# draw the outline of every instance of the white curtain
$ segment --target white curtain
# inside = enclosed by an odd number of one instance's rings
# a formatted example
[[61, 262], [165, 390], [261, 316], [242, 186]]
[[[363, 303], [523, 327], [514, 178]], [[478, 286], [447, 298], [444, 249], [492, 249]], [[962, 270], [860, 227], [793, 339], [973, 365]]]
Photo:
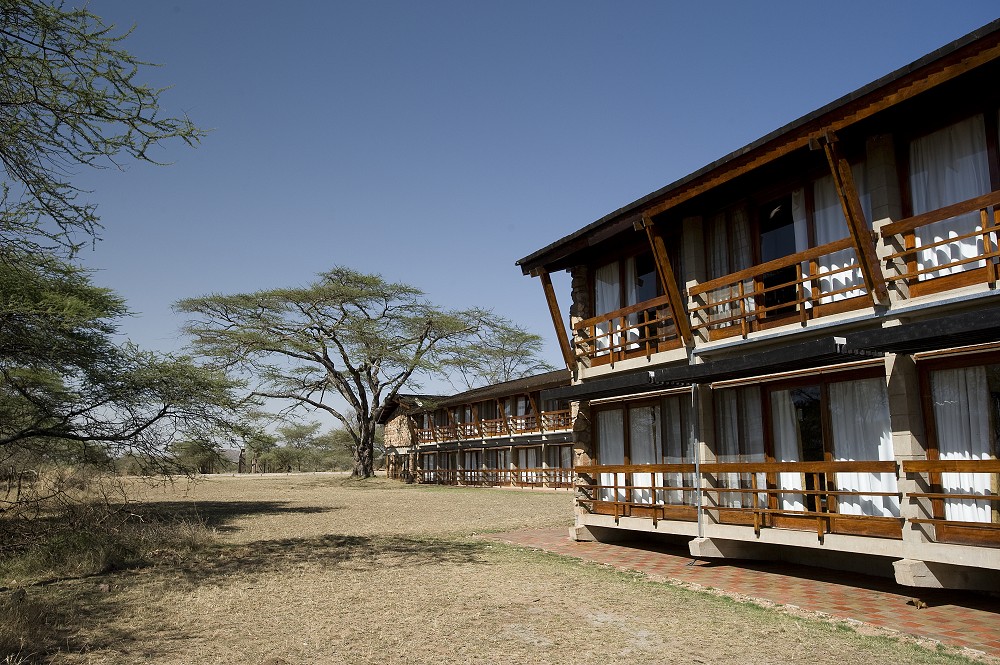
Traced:
[[423, 460], [424, 478], [425, 482], [432, 482], [437, 479], [434, 471], [436, 468], [436, 454], [423, 455]]
[[[679, 464], [690, 462], [690, 455], [685, 455], [684, 451], [689, 447], [689, 436], [683, 415], [688, 412], [687, 397], [674, 396], [665, 399], [666, 412], [665, 419], [666, 440], [663, 449], [663, 464]], [[657, 475], [657, 485], [676, 487], [694, 485], [692, 474], [668, 473]], [[657, 493], [657, 502], [672, 504], [694, 503], [691, 491], [669, 490]]]
[[[913, 212], [919, 214], [964, 201], [988, 193], [990, 186], [984, 117], [977, 115], [915, 140], [910, 143], [910, 183]], [[918, 253], [918, 268], [923, 269], [939, 266], [947, 266], [939, 270], [922, 275], [919, 279], [928, 279], [983, 266], [984, 261], [970, 262], [959, 266], [947, 267], [952, 262], [982, 254], [982, 240], [979, 235], [928, 249]], [[918, 247], [981, 229], [978, 212], [973, 212], [916, 229], [915, 236]]]
[[[526, 451], [526, 467], [532, 469], [539, 468], [538, 453], [538, 448], [528, 448]], [[538, 481], [537, 472], [532, 471], [527, 474], [527, 481], [533, 483]]]
[[[637, 295], [636, 290], [637, 284], [636, 265], [634, 257], [629, 257], [625, 263], [625, 301], [622, 306], [628, 307], [637, 303]], [[639, 321], [640, 313], [636, 312], [628, 315], [620, 324], [624, 328], [627, 326], [625, 333], [626, 349], [631, 350], [639, 348], [637, 341], [640, 337], [640, 330], [637, 326]]]
[[[810, 248], [808, 226], [807, 208], [805, 200], [805, 192], [803, 188], [792, 191], [791, 202], [791, 210], [793, 222], [793, 230], [795, 241], [795, 253], [806, 251]], [[802, 283], [803, 295], [807, 300], [801, 307], [812, 308], [812, 303], [810, 299], [811, 291], [809, 282]], [[803, 278], [808, 278], [810, 269], [808, 261], [801, 264]], [[796, 288], [796, 299], [799, 293]]]
[[[892, 435], [885, 380], [874, 378], [865, 380], [833, 383], [829, 387], [829, 403], [833, 443], [833, 456], [836, 461], [893, 460]], [[838, 513], [899, 518], [899, 497], [861, 496], [838, 496]], [[895, 473], [836, 473], [837, 490], [853, 491], [897, 492]]]
[[[978, 460], [991, 458], [993, 432], [990, 421], [991, 404], [985, 366], [972, 367], [937, 371], [932, 374], [932, 396], [940, 460]], [[942, 484], [944, 493], [980, 495], [990, 494], [990, 474], [942, 473]], [[945, 501], [945, 515], [948, 520], [971, 522], [991, 522], [991, 501], [949, 499]]]
[[[660, 409], [658, 405], [653, 406], [633, 407], [629, 409], [630, 434], [630, 464], [655, 464], [660, 462], [661, 439], [660, 430]], [[632, 490], [632, 502], [639, 503], [652, 503], [654, 494], [653, 486], [654, 480], [652, 473], [633, 473], [631, 484], [637, 488]], [[661, 478], [663, 474], [655, 474]]]
[[[835, 188], [833, 177], [830, 175], [813, 182], [814, 204], [814, 224], [816, 245], [821, 246], [851, 236], [843, 212], [843, 208]], [[819, 290], [823, 294], [851, 287], [860, 287], [832, 296], [821, 296], [820, 303], [824, 304], [863, 295], [863, 278], [858, 266], [858, 260], [854, 249], [846, 249], [818, 258], [819, 273], [834, 273], [819, 279]], [[872, 217], [866, 165], [862, 162], [852, 166], [852, 174], [866, 221], [870, 227]]]
[[[757, 386], [734, 389], [728, 389], [716, 392], [717, 459], [721, 463], [757, 463], [765, 461], [761, 415], [760, 391]], [[754, 494], [725, 493], [720, 496], [721, 505], [734, 508], [751, 507], [756, 500]], [[720, 486], [728, 488], [751, 487], [750, 474], [728, 473], [720, 477]], [[757, 474], [757, 487], [763, 490], [766, 486], [766, 474]], [[759, 493], [756, 497], [757, 505], [763, 507], [766, 503], [766, 496]]]
[[[777, 462], [801, 462], [801, 443], [798, 419], [790, 390], [771, 392], [771, 410], [775, 449], [775, 457]], [[783, 490], [800, 490], [804, 489], [802, 473], [778, 473], [778, 487]], [[781, 509], [800, 511], [805, 510], [804, 495], [792, 492], [783, 492], [781, 496]]]
[[559, 464], [560, 468], [569, 469], [573, 468], [573, 447], [568, 445], [560, 447]]
[[[750, 267], [752, 263], [749, 222], [747, 211], [742, 206], [714, 215], [709, 221], [710, 236], [708, 258], [708, 269], [709, 279], [721, 277]], [[709, 310], [709, 321], [723, 321], [718, 327], [738, 325], [738, 321], [724, 322], [725, 320], [737, 315], [741, 309], [738, 301], [720, 303]], [[707, 294], [709, 302], [723, 301], [739, 297], [738, 285], [721, 287]], [[753, 298], [747, 298], [743, 304], [744, 312], [751, 312], [754, 308]], [[743, 280], [744, 292], [748, 294], [753, 290], [753, 280]]]
[[[598, 461], [600, 465], [624, 465], [624, 426], [623, 411], [619, 409], [598, 412]], [[625, 474], [600, 473], [600, 485], [610, 486], [616, 483], [619, 488], [623, 487], [625, 483]], [[613, 488], [601, 489], [601, 499], [607, 501], [625, 501], [625, 489], [619, 489], [616, 495]]]
[[[619, 268], [618, 261], [597, 268], [595, 275], [595, 316], [615, 311], [621, 308], [621, 290]], [[616, 343], [617, 335], [612, 329], [609, 321], [595, 325], [595, 331], [597, 355], [604, 355], [612, 345]]]

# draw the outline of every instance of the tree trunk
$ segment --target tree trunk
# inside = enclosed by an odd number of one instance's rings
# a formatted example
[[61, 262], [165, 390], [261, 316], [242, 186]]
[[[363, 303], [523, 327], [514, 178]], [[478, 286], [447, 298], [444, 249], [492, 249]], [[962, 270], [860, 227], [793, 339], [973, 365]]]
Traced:
[[374, 445], [375, 433], [373, 427], [371, 430], [362, 430], [361, 442], [354, 447], [354, 468], [351, 475], [358, 478], [368, 478], [374, 476]]

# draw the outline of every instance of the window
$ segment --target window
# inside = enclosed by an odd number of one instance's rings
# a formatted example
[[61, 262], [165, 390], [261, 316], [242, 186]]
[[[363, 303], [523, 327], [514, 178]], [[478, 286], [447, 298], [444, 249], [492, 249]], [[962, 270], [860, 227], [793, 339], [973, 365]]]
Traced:
[[[774, 460], [780, 462], [894, 460], [887, 393], [884, 378], [878, 376], [869, 378], [824, 382], [818, 377], [814, 383], [798, 383], [787, 387], [775, 386], [768, 389]], [[899, 517], [899, 501], [897, 496], [839, 495], [834, 513], [885, 517]], [[818, 490], [831, 488], [815, 487], [813, 475], [796, 473], [780, 473], [778, 477], [778, 488], [793, 491], [782, 493], [779, 506], [786, 511], [817, 510], [816, 497], [794, 492], [794, 490]], [[897, 492], [895, 474], [858, 472], [847, 473], [838, 472], [835, 481], [837, 490], [852, 492]]]
[[[597, 459], [599, 465], [685, 464], [694, 462], [690, 452], [689, 409], [688, 397], [684, 395], [666, 397], [618, 408], [604, 409], [597, 413]], [[619, 489], [616, 495], [614, 488], [607, 487], [601, 491], [601, 499], [610, 501], [614, 500], [642, 504], [680, 504], [693, 502], [693, 493], [681, 488], [694, 486], [693, 474], [651, 472], [629, 474], [602, 473], [599, 480], [602, 486], [616, 485]], [[623, 489], [627, 484], [635, 488], [628, 492]]]
[[[916, 215], [980, 196], [991, 191], [984, 116], [979, 114], [913, 140], [909, 147], [909, 184], [912, 213]], [[958, 265], [950, 264], [982, 255], [982, 237], [974, 236], [926, 249], [917, 254], [917, 269], [922, 270], [942, 266], [940, 270], [935, 270], [919, 275], [918, 280], [924, 280], [985, 266], [984, 261], [972, 261]], [[915, 232], [916, 247], [921, 247], [981, 229], [978, 213], [973, 212], [918, 228]]]
[[[770, 261], [778, 260], [851, 237], [832, 175], [825, 175], [762, 203], [736, 205], [710, 216], [706, 222], [706, 262], [709, 280], [722, 278]], [[708, 317], [713, 329], [739, 325], [741, 320], [783, 316], [796, 311], [863, 295], [863, 282], [854, 248], [850, 248], [818, 256], [799, 265], [791, 264], [720, 286], [706, 293], [709, 305]], [[861, 162], [852, 165], [852, 174], [866, 221], [871, 222], [871, 208], [866, 165]], [[799, 287], [799, 267], [803, 279]]]
[[[718, 390], [714, 393], [717, 460], [721, 463], [757, 463], [765, 461], [760, 389], [756, 386]], [[756, 502], [760, 507], [766, 504], [766, 497], [762, 494], [726, 492], [720, 494], [720, 505], [733, 508], [750, 507]], [[727, 473], [718, 478], [720, 487], [729, 489], [752, 488], [751, 474]], [[766, 488], [765, 474], [757, 474], [757, 488]]]
[[[597, 268], [594, 273], [594, 292], [595, 316], [612, 313], [624, 308], [654, 299], [660, 294], [660, 284], [652, 254], [648, 252], [620, 260], [612, 261]], [[641, 313], [632, 313], [623, 318], [611, 318], [607, 321], [597, 324], [594, 335], [599, 356], [605, 354], [610, 350], [623, 348], [630, 350], [639, 348], [639, 340], [654, 338], [656, 333], [655, 325], [639, 326]]]
[[[931, 400], [937, 453], [940, 460], [983, 460], [996, 458], [1000, 452], [1000, 364], [990, 364], [965, 367], [942, 369], [930, 373]], [[942, 491], [947, 494], [968, 494], [972, 496], [994, 496], [998, 493], [997, 474], [975, 473], [941, 473]], [[986, 500], [952, 498], [944, 501], [945, 519], [962, 522], [998, 522], [998, 503]]]

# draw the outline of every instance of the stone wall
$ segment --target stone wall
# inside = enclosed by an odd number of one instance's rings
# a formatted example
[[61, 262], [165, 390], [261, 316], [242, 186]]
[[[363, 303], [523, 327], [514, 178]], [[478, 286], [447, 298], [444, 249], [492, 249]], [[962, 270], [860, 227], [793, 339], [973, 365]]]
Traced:
[[572, 337], [571, 344], [572, 348], [579, 351], [577, 356], [583, 364], [588, 362], [589, 345], [582, 342], [575, 332], [578, 323], [593, 316], [593, 309], [591, 301], [590, 289], [589, 272], [586, 265], [578, 265], [569, 270], [571, 277], [571, 302], [569, 312]]
[[386, 424], [384, 430], [384, 443], [387, 448], [406, 448], [412, 445], [412, 441], [411, 432], [408, 426], [406, 415], [400, 415], [395, 417]]

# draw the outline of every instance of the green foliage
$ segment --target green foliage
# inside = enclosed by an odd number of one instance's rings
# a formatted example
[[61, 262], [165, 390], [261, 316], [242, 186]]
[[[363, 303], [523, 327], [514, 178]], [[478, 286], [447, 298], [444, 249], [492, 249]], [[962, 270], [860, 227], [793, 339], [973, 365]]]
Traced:
[[222, 454], [217, 442], [208, 440], [185, 440], [174, 443], [170, 448], [174, 459], [179, 466], [187, 472], [203, 474], [220, 473], [234, 470], [234, 464]]
[[11, 255], [8, 262], [0, 262], [0, 283], [10, 295], [0, 310], [0, 441], [0, 463], [8, 463], [15, 457], [32, 459], [37, 463], [105, 464], [124, 455], [139, 455], [172, 471], [164, 446], [178, 436], [206, 442], [237, 435], [244, 430], [234, 416], [248, 407], [237, 398], [237, 385], [219, 372], [195, 364], [191, 359], [142, 351], [131, 345], [117, 345], [110, 336], [123, 309], [120, 299], [106, 290], [92, 285], [86, 272], [51, 257]]
[[161, 117], [158, 101], [162, 91], [139, 82], [138, 74], [147, 64], [121, 47], [129, 32], [117, 34], [90, 11], [36, 0], [0, 0], [0, 58], [3, 84], [0, 88], [0, 156], [6, 175], [0, 200], [0, 238], [4, 249], [75, 249], [80, 241], [91, 237], [100, 225], [94, 205], [80, 200], [81, 191], [69, 181], [73, 166], [117, 167], [120, 156], [153, 162], [152, 148], [167, 140], [178, 139], [192, 146], [205, 135], [186, 118]]
[[0, 513], [9, 520], [26, 511], [43, 515], [69, 500], [72, 480], [95, 470], [109, 471], [124, 467], [137, 472], [175, 472], [184, 470], [169, 453], [168, 445], [179, 438], [212, 447], [245, 435], [253, 406], [238, 400], [238, 385], [223, 374], [193, 362], [192, 358], [152, 353], [114, 341], [120, 319], [128, 314], [124, 301], [112, 291], [92, 284], [90, 273], [69, 261], [81, 241], [93, 238], [100, 225], [95, 206], [80, 199], [81, 192], [70, 182], [75, 167], [117, 167], [122, 157], [155, 163], [153, 148], [173, 139], [193, 146], [205, 134], [187, 119], [161, 116], [158, 103], [161, 92], [137, 80], [144, 63], [121, 47], [128, 33], [117, 34], [89, 11], [35, 0], [0, 0], [0, 158], [4, 171], [0, 201], [0, 465], [4, 482], [0, 487]]
[[[216, 294], [179, 301], [175, 308], [193, 316], [185, 328], [199, 354], [216, 359], [219, 366], [256, 382], [253, 393], [259, 397], [288, 400], [298, 407], [325, 410], [339, 420], [351, 440], [355, 474], [366, 478], [374, 473], [376, 424], [384, 408], [404, 387], [415, 389], [423, 377], [442, 376], [461, 363], [466, 367], [487, 366], [490, 362], [473, 360], [494, 331], [511, 331], [514, 326], [482, 309], [450, 310], [433, 305], [417, 287], [387, 281], [378, 274], [366, 274], [338, 266], [307, 287], [230, 295]], [[538, 364], [530, 359], [538, 347], [523, 346], [528, 368]], [[488, 351], [495, 360], [497, 344]]]

